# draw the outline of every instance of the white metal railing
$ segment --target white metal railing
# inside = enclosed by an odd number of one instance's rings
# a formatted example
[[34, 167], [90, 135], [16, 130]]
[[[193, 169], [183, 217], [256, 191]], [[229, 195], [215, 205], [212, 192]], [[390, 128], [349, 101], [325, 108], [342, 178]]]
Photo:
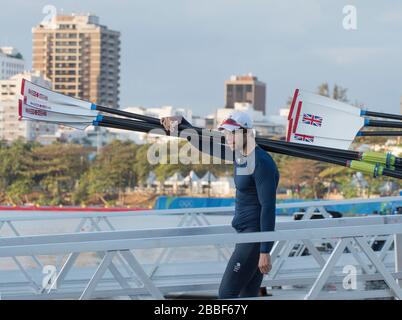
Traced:
[[[204, 225], [211, 225], [206, 216], [226, 215], [230, 215], [234, 213], [234, 207], [209, 207], [205, 208], [168, 209], [158, 210], [145, 210], [122, 212], [123, 211], [111, 212], [100, 212], [96, 211], [74, 212], [40, 211], [41, 210], [29, 211], [0, 211], [0, 234], [7, 225], [14, 235], [19, 236], [20, 234], [15, 224], [18, 222], [29, 221], [40, 222], [44, 220], [52, 221], [55, 220], [73, 220], [77, 219], [80, 221], [74, 230], [76, 232], [80, 231], [84, 225], [89, 224], [91, 231], [108, 230], [116, 230], [116, 226], [112, 224], [111, 219], [116, 218], [136, 218], [142, 216], [177, 216], [181, 217], [177, 226]], [[371, 203], [383, 203], [385, 202], [402, 204], [402, 196], [395, 196], [393, 197], [387, 197], [368, 199], [331, 200], [317, 201], [311, 201], [277, 204], [277, 209], [289, 209], [293, 208], [306, 209], [305, 215], [304, 219], [310, 217], [313, 213], [318, 212], [322, 213], [325, 218], [330, 216], [324, 207], [335, 205], [355, 205]]]
[[[19, 236], [23, 234], [36, 234], [31, 229], [30, 233], [23, 230], [18, 226], [22, 223], [30, 222], [38, 224], [53, 221], [79, 221], [75, 224], [71, 225], [72, 229], [63, 228], [63, 232], [70, 231], [76, 232], [87, 231], [118, 230], [119, 226], [114, 222], [119, 218], [129, 218], [128, 222], [131, 228], [138, 228], [138, 224], [136, 220], [140, 217], [178, 217], [176, 224], [177, 227], [195, 226], [206, 226], [211, 225], [210, 216], [233, 215], [234, 207], [218, 207], [214, 208], [194, 208], [178, 209], [156, 210], [149, 210], [122, 212], [104, 212], [92, 211], [80, 212], [34, 211], [22, 211], [0, 212], [0, 235], [12, 235]], [[397, 196], [393, 197], [387, 197], [368, 199], [328, 200], [322, 201], [309, 201], [277, 204], [277, 209], [289, 209], [296, 208], [305, 209], [303, 219], [308, 219], [315, 213], [319, 212], [326, 218], [331, 217], [324, 207], [335, 205], [355, 205], [371, 203], [382, 203], [386, 202], [395, 204], [402, 203], [402, 196]], [[155, 264], [156, 266], [164, 262], [169, 262], [175, 251], [170, 248], [165, 248], [156, 259]], [[225, 261], [230, 257], [230, 251], [223, 245], [216, 245], [215, 248], [220, 260]], [[306, 248], [304, 243], [295, 244], [294, 246], [288, 248], [289, 253], [293, 252], [295, 247], [298, 246], [296, 255], [300, 255]], [[50, 227], [38, 229], [47, 233], [52, 233]], [[41, 266], [40, 261], [35, 257], [31, 257], [37, 265]], [[62, 257], [58, 257], [58, 265]], [[15, 264], [20, 264], [16, 259]], [[374, 241], [373, 237], [370, 241]]]
[[[397, 281], [402, 279], [402, 254], [401, 250], [402, 216], [382, 216], [279, 222], [275, 232], [235, 233], [230, 226], [205, 226], [125, 231], [109, 231], [63, 234], [7, 237], [0, 238], [0, 257], [5, 258], [53, 256], [63, 254], [68, 255], [51, 287], [44, 291], [39, 281], [42, 270], [35, 266], [16, 271], [23, 273], [24, 279], [15, 280], [8, 271], [0, 271], [0, 291], [3, 299], [22, 298], [52, 299], [57, 298], [87, 298], [123, 296], [136, 297], [140, 295], [148, 294], [155, 298], [162, 298], [167, 294], [173, 292], [189, 292], [203, 290], [216, 290], [225, 263], [214, 262], [201, 268], [199, 263], [161, 264], [155, 273], [155, 265], [145, 265], [138, 260], [135, 253], [141, 249], [151, 250], [163, 248], [194, 247], [195, 251], [207, 246], [231, 245], [238, 243], [276, 241], [271, 253], [273, 260], [273, 269], [264, 280], [264, 286], [282, 286], [291, 285], [298, 290], [277, 290], [272, 298], [302, 298], [307, 299], [336, 298], [392, 297], [402, 299], [402, 290]], [[343, 278], [341, 267], [350, 264], [357, 268], [356, 279], [361, 282], [380, 280], [384, 281], [390, 289], [382, 290], [344, 290], [339, 285]], [[75, 265], [78, 257], [88, 253], [94, 253], [93, 260], [100, 262], [95, 268], [83, 268]], [[297, 241], [303, 243], [310, 254], [289, 257], [288, 252]], [[369, 243], [371, 237], [385, 237], [389, 243], [379, 251], [374, 251]], [[329, 252], [318, 251], [317, 242], [326, 242], [329, 238], [334, 245]], [[327, 284], [333, 282], [337, 285], [337, 291], [333, 294], [323, 290]], [[394, 251], [390, 250], [393, 243]], [[108, 270], [109, 276], [104, 276]], [[67, 279], [68, 274], [73, 278]]]

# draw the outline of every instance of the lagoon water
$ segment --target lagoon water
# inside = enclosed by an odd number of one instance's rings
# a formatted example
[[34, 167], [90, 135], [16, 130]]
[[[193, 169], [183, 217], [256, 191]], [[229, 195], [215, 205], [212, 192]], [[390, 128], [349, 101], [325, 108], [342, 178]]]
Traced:
[[[143, 216], [121, 217], [114, 217], [108, 218], [110, 222], [116, 230], [133, 230], [177, 227], [183, 217], [179, 215], [145, 215]], [[12, 224], [22, 236], [31, 235], [60, 234], [75, 232], [80, 223], [81, 219], [67, 219], [63, 220], [48, 220], [16, 221]], [[174, 262], [213, 261], [218, 258], [217, 250], [211, 246], [203, 247], [185, 247], [175, 249], [169, 261]], [[135, 250], [136, 257], [143, 263], [151, 263], [155, 261], [161, 253], [162, 249]], [[206, 217], [211, 225], [217, 225], [230, 224], [232, 217], [231, 215], [208, 215]], [[87, 254], [83, 253], [77, 262], [80, 265], [93, 265], [99, 261], [93, 257], [93, 254]], [[39, 258], [43, 264], [58, 264], [66, 257], [46, 257], [44, 256]], [[0, 258], [0, 269], [13, 269], [16, 267], [14, 262], [8, 258]], [[0, 230], [0, 237], [14, 236], [13, 232], [8, 225], [4, 225]], [[19, 257], [20, 261], [31, 267], [35, 267], [34, 261], [29, 257]], [[88, 220], [85, 225], [80, 228], [79, 232], [88, 232], [93, 231], [91, 224]], [[104, 231], [110, 231], [110, 227], [102, 220], [98, 226]], [[277, 216], [277, 222], [291, 220], [292, 216]]]

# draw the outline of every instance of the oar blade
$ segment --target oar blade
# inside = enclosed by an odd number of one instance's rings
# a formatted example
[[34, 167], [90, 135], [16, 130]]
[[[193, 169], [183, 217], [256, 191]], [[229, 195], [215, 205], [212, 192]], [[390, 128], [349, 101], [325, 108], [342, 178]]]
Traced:
[[80, 108], [86, 110], [91, 110], [92, 103], [69, 96], [56, 92], [44, 87], [40, 86], [25, 79], [22, 79], [21, 90], [21, 95], [28, 98], [30, 102], [34, 101], [33, 102], [41, 104], [47, 103], [53, 106], [57, 105], [60, 106]]
[[[45, 110], [57, 113], [69, 115], [84, 116], [90, 116], [95, 117], [100, 113], [96, 110], [86, 109], [70, 105], [64, 105], [56, 102], [50, 101], [39, 101], [39, 99], [36, 99], [29, 96], [24, 96], [23, 98], [26, 105], [39, 109]], [[73, 100], [75, 98], [70, 98]]]
[[88, 126], [92, 124], [96, 117], [90, 116], [78, 116], [74, 115], [62, 114], [55, 112], [47, 110], [36, 108], [26, 104], [20, 99], [19, 102], [19, 115], [20, 119], [27, 119], [63, 125], [68, 126], [75, 128], [84, 129]]
[[327, 138], [345, 140], [353, 140], [358, 132], [364, 125], [364, 118], [331, 108], [326, 108], [313, 102], [300, 100], [297, 107], [296, 115], [293, 121], [292, 133], [297, 133], [299, 134], [317, 136]]

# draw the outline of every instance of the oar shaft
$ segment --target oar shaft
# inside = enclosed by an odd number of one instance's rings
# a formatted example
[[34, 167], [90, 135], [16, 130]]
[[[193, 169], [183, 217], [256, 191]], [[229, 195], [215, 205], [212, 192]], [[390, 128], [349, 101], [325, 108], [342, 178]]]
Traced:
[[[261, 146], [264, 150], [281, 154], [303, 158], [311, 160], [320, 161], [348, 167], [355, 170], [362, 171], [375, 176], [379, 175], [383, 175], [400, 179], [402, 179], [402, 172], [388, 169], [385, 169], [377, 164], [372, 164], [361, 161], [341, 159], [333, 156], [324, 155], [313, 152], [308, 153], [303, 151], [279, 145], [271, 145], [261, 144]], [[106, 119], [97, 123], [97, 125], [107, 127], [144, 132], [148, 132], [151, 129], [160, 127], [157, 125], [149, 124], [141, 122], [134, 124], [119, 122], [123, 119], [109, 118], [105, 117]]]
[[[283, 149], [278, 149], [278, 147], [283, 147], [287, 150], [296, 150], [301, 152], [305, 155], [314, 154], [318, 156], [327, 156], [339, 159], [350, 160], [361, 160], [375, 163], [379, 163], [386, 166], [394, 166], [398, 168], [402, 166], [398, 163], [391, 163], [390, 154], [370, 153], [364, 153], [348, 150], [343, 150], [332, 148], [313, 146], [308, 145], [261, 138], [256, 137], [257, 144], [267, 149], [265, 150], [284, 154], [282, 153]], [[160, 123], [156, 123], [152, 124], [147, 122], [129, 119], [105, 116], [101, 116], [104, 122], [121, 126], [122, 124], [126, 125], [135, 130], [141, 129], [142, 132], [147, 132], [153, 129], [162, 129], [169, 136], [169, 132], [165, 130]], [[213, 143], [220, 143], [222, 136], [220, 135], [212, 136]], [[205, 135], [201, 128], [194, 127], [193, 129], [201, 136]], [[179, 132], [183, 131], [185, 129], [179, 129]], [[209, 135], [207, 139], [212, 138]], [[322, 161], [326, 161], [324, 158]]]
[[402, 131], [359, 131], [356, 136], [402, 136]]
[[103, 112], [107, 112], [108, 113], [127, 117], [144, 121], [155, 124], [160, 124], [159, 119], [143, 115], [133, 113], [116, 109], [106, 107], [102, 106], [96, 105], [96, 110]]
[[383, 170], [383, 175], [390, 177], [396, 178], [398, 179], [402, 179], [402, 172], [397, 170], [393, 170], [385, 168]]
[[378, 127], [395, 128], [402, 128], [402, 122], [394, 121], [377, 120], [365, 119], [365, 126], [372, 127]]
[[[342, 165], [346, 165], [347, 160], [331, 157], [326, 155], [311, 153], [310, 154], [302, 150], [292, 149], [291, 148], [279, 145], [261, 144], [262, 148], [267, 151], [278, 153], [285, 154], [302, 157], [308, 159], [329, 162], [335, 164]], [[159, 126], [150, 124], [140, 123], [136, 121], [125, 119], [119, 119], [105, 116], [99, 123], [111, 124], [119, 127], [120, 128], [126, 127], [135, 130], [140, 127], [142, 130], [147, 128], [154, 129], [159, 128]]]
[[[134, 113], [120, 110], [118, 109], [111, 108], [98, 105], [95, 105], [97, 111], [98, 110], [99, 111], [117, 115], [123, 116], [128, 118], [140, 120], [153, 124], [157, 125], [161, 125], [160, 120], [160, 119], [152, 117]], [[188, 128], [199, 129], [201, 130], [201, 128], [195, 127], [190, 127], [183, 124], [179, 124], [179, 129], [184, 129]]]
[[286, 146], [311, 152], [311, 151], [323, 154], [335, 156], [349, 159], [360, 160], [362, 153], [357, 151], [347, 150], [318, 146], [302, 144], [297, 143], [278, 140], [267, 139], [267, 138], [256, 137], [256, 144], [267, 143]]
[[402, 115], [390, 114], [386, 113], [376, 112], [366, 110], [362, 110], [361, 115], [368, 116], [384, 118], [398, 120], [402, 120]]

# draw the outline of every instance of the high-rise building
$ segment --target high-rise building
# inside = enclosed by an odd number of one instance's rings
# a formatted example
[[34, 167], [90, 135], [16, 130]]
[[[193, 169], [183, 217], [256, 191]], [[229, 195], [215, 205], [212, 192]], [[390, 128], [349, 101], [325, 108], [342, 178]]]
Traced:
[[25, 67], [25, 62], [22, 55], [15, 48], [11, 47], [0, 47], [0, 80], [7, 79], [16, 74], [24, 72]]
[[58, 125], [56, 125], [43, 122], [24, 120], [19, 120], [18, 109], [18, 99], [20, 98], [21, 84], [23, 78], [42, 86], [49, 88], [51, 88], [51, 82], [38, 72], [25, 72], [13, 76], [6, 80], [0, 80], [0, 140], [12, 141], [21, 138], [28, 140], [37, 140], [42, 136], [54, 136]]
[[229, 108], [233, 109], [236, 102], [241, 103], [250, 103], [256, 111], [262, 111], [265, 116], [266, 92], [266, 86], [264, 82], [259, 81], [257, 77], [251, 74], [241, 76], [232, 76], [229, 80], [225, 81], [225, 108]]
[[32, 29], [33, 37], [33, 70], [42, 71], [52, 82], [53, 90], [99, 104], [119, 108], [120, 52], [120, 32], [111, 30], [99, 23], [99, 17], [92, 15], [72, 15], [55, 15], [50, 21], [40, 24]]

